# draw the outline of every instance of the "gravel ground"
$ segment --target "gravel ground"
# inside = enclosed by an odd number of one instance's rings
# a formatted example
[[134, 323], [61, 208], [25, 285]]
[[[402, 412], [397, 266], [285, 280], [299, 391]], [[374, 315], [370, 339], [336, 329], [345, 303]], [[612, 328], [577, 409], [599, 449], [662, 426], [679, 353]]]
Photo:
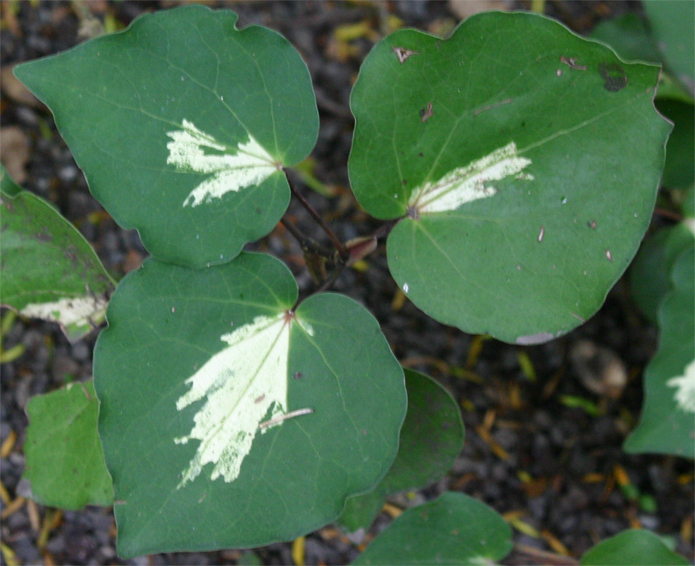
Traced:
[[[626, 455], [620, 446], [639, 414], [642, 398], [641, 373], [656, 349], [655, 331], [637, 313], [625, 281], [618, 282], [599, 314], [577, 330], [549, 344], [521, 349], [492, 340], [483, 342], [429, 319], [408, 302], [393, 306], [398, 290], [387, 272], [383, 245], [370, 258], [367, 272], [346, 271], [334, 287], [364, 304], [377, 318], [398, 359], [441, 380], [461, 403], [467, 433], [464, 450], [448, 476], [415, 496], [415, 502], [431, 499], [447, 489], [463, 491], [534, 528], [525, 533], [515, 529], [515, 550], [504, 562], [508, 564], [563, 563], [561, 555], [543, 556], [564, 546], [575, 559], [600, 540], [636, 525], [672, 537], [678, 551], [693, 559], [693, 463], [671, 457]], [[85, 181], [54, 126], [49, 111], [14, 88], [4, 69], [9, 65], [64, 50], [81, 41], [83, 33], [104, 20], [126, 25], [142, 12], [170, 7], [174, 2], [96, 2], [86, 5], [81, 2], [37, 2], [3, 3], [2, 37], [3, 95], [0, 118], [3, 131], [3, 162], [10, 159], [17, 168], [14, 175], [24, 186], [56, 204], [94, 246], [105, 265], [117, 278], [137, 267], [146, 254], [136, 233], [121, 231], [90, 196]], [[380, 3], [301, 2], [233, 3], [232, 8], [240, 14], [240, 27], [258, 23], [280, 31], [299, 49], [310, 68], [321, 113], [321, 131], [315, 151], [317, 178], [337, 188], [337, 196], [328, 199], [304, 190], [310, 201], [331, 221], [343, 241], [372, 232], [380, 225], [360, 211], [349, 193], [346, 166], [353, 128], [348, 103], [351, 85], [373, 41], [362, 37], [345, 46], [332, 36], [337, 26], [368, 20], [377, 32], [387, 28], [390, 16], [398, 16], [406, 25], [444, 34], [460, 20], [460, 3], [411, 1]], [[115, 554], [115, 526], [111, 509], [91, 507], [79, 512], [57, 512], [28, 502], [12, 512], [2, 503], [2, 538], [21, 564], [233, 564], [253, 559], [248, 551], [166, 554], [121, 561]], [[18, 319], [3, 340], [5, 350], [22, 343], [26, 351], [15, 361], [2, 365], [0, 441], [18, 435], [10, 453], [2, 459], [1, 479], [12, 500], [27, 492], [21, 477], [24, 466], [23, 446], [27, 421], [24, 409], [30, 397], [61, 387], [66, 381], [91, 378], [91, 354], [96, 335], [71, 345], [54, 324]], [[369, 532], [349, 537], [330, 526], [306, 537], [306, 564], [346, 564], [359, 553], [359, 546], [385, 527], [391, 518], [383, 512]], [[640, 10], [633, 2], [548, 2], [547, 11], [580, 33], [587, 32], [596, 22], [626, 10]], [[588, 363], [598, 374], [623, 366], [629, 377], [627, 388], [614, 398], [587, 390], [583, 350], [600, 348], [610, 363]], [[254, 246], [285, 258], [305, 291], [312, 287], [298, 247], [281, 229]], [[276, 544], [253, 550], [263, 564], [291, 564], [290, 544]], [[656, 507], [628, 498], [615, 483], [616, 468], [622, 468], [641, 495], [653, 498]], [[601, 408], [599, 417], [561, 403], [566, 394], [590, 399]], [[290, 212], [307, 233], [313, 229], [302, 209], [293, 204]], [[523, 369], [524, 355], [531, 361], [537, 378], [531, 379]], [[9, 127], [19, 133], [11, 146], [6, 135]], [[409, 499], [394, 498], [395, 505], [412, 505]], [[46, 540], [39, 537], [43, 525], [50, 525]]]

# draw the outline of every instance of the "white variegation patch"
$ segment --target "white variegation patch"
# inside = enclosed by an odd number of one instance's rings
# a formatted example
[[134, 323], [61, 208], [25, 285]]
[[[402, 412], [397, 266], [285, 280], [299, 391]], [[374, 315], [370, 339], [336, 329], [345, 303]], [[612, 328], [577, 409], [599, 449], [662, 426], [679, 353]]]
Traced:
[[[221, 197], [230, 191], [235, 192], [250, 186], [257, 186], [281, 167], [255, 139], [249, 135], [249, 141], [232, 148], [218, 141], [212, 136], [201, 131], [191, 122], [183, 119], [182, 130], [171, 131], [166, 133], [172, 140], [167, 145], [169, 153], [166, 164], [173, 164], [179, 169], [212, 175], [194, 189], [185, 200], [183, 206], [197, 206]], [[206, 148], [222, 153], [206, 153]]]
[[28, 304], [19, 311], [20, 315], [32, 318], [37, 318], [49, 321], [57, 322], [66, 327], [74, 325], [79, 326], [89, 326], [91, 321], [102, 321], [108, 302], [104, 297], [88, 295], [83, 297], [71, 298], [64, 298], [54, 302], [49, 302]]
[[690, 231], [693, 235], [694, 237], [695, 235], [695, 218], [685, 218], [683, 221], [685, 225]]
[[[287, 386], [290, 325], [284, 312], [274, 317], [260, 316], [231, 333], [222, 335], [220, 339], [228, 345], [204, 364], [196, 373], [186, 380], [191, 389], [177, 400], [176, 406], [179, 411], [200, 400], [205, 400], [194, 416], [194, 426], [188, 435], [175, 439], [176, 444], [185, 444], [192, 440], [200, 440], [196, 454], [182, 474], [179, 488], [196, 478], [206, 464], [213, 463], [211, 479], [223, 478], [226, 483], [237, 479], [243, 461], [250, 451], [255, 437], [259, 430], [263, 433], [274, 426], [280, 426], [284, 421], [280, 417], [287, 413]], [[295, 319], [312, 336], [312, 327]], [[275, 418], [277, 422], [267, 423]]]
[[530, 159], [519, 157], [517, 147], [513, 141], [508, 144], [463, 167], [452, 170], [436, 182], [428, 182], [414, 190], [409, 201], [409, 206], [421, 214], [451, 211], [466, 203], [495, 195], [498, 189], [489, 183], [514, 175], [521, 180], [533, 180], [533, 175], [520, 172], [532, 163]]
[[695, 413], [695, 359], [686, 367], [683, 375], [671, 378], [666, 382], [668, 386], [676, 388], [676, 392], [674, 398], [679, 408], [686, 412]]

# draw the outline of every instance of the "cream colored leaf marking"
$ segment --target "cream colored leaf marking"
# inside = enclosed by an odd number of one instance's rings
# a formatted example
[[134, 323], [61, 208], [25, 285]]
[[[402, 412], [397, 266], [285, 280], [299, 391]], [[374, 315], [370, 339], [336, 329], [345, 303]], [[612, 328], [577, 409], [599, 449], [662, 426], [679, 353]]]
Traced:
[[[212, 175], [196, 187], [185, 200], [183, 206], [197, 206], [221, 197], [228, 192], [236, 192], [247, 187], [258, 185], [282, 167], [250, 134], [248, 141], [231, 150], [228, 146], [218, 141], [212, 136], [201, 131], [191, 122], [183, 120], [182, 130], [171, 131], [166, 133], [172, 140], [166, 145], [170, 153], [166, 164], [173, 164], [179, 169]], [[205, 148], [226, 153], [220, 154], [206, 154]]]
[[685, 225], [691, 232], [695, 237], [695, 218], [687, 218], [683, 220], [683, 221]]
[[19, 314], [28, 317], [41, 319], [60, 323], [65, 326], [76, 324], [82, 326], [90, 324], [90, 320], [100, 320], [103, 316], [109, 302], [102, 297], [90, 296], [74, 298], [64, 298], [55, 302], [37, 303], [27, 305], [19, 311]]
[[[514, 141], [463, 167], [452, 170], [436, 182], [428, 182], [414, 190], [409, 201], [409, 206], [414, 208], [420, 214], [452, 211], [466, 203], [493, 196], [497, 193], [497, 188], [489, 184], [492, 181], [498, 181], [512, 175], [516, 175], [532, 163], [530, 159], [519, 157], [517, 147]], [[526, 180], [533, 180], [533, 176], [527, 173], [519, 179]]]
[[677, 388], [674, 398], [679, 408], [686, 412], [695, 413], [695, 359], [685, 368], [684, 375], [671, 378], [666, 382], [669, 387]]
[[[287, 386], [290, 325], [284, 312], [275, 317], [259, 316], [252, 322], [220, 337], [228, 346], [212, 357], [194, 374], [185, 381], [191, 389], [177, 400], [176, 406], [179, 411], [200, 400], [206, 399], [194, 417], [194, 426], [188, 435], [174, 439], [176, 444], [186, 444], [190, 440], [201, 440], [196, 453], [183, 473], [178, 488], [195, 479], [206, 464], [213, 463], [211, 480], [221, 477], [228, 483], [238, 478], [243, 461], [250, 451], [257, 432], [265, 433], [268, 429], [282, 424], [287, 413]], [[309, 325], [294, 318], [308, 334], [313, 335], [313, 330]], [[269, 410], [271, 424], [265, 420]]]

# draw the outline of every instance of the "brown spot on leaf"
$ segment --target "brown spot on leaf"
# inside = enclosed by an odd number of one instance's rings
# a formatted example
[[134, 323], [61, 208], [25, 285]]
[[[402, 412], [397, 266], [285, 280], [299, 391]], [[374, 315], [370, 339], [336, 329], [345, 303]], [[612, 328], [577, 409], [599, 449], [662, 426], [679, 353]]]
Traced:
[[46, 227], [43, 227], [41, 231], [36, 235], [36, 239], [41, 242], [46, 243], [52, 242], [53, 241], [53, 237], [50, 233]]
[[433, 111], [432, 102], [428, 102], [426, 108], [421, 110], [420, 112], [421, 122], [426, 123], [429, 118], [433, 116]]
[[574, 58], [567, 58], [563, 56], [561, 56], [560, 61], [565, 64], [569, 66], [571, 68], [577, 70], [586, 71], [587, 67], [583, 65], [578, 65], [577, 62], [577, 58], [573, 57]]
[[509, 104], [512, 102], [512, 98], [508, 98], [499, 102], [486, 106], [475, 111], [474, 114], [476, 116], [481, 113], [503, 105]]
[[604, 80], [604, 89], [610, 92], [616, 92], [622, 89], [627, 85], [628, 79], [622, 66], [616, 63], [601, 63], [598, 68], [599, 73]]
[[392, 47], [392, 51], [396, 53], [397, 57], [398, 57], [399, 63], [403, 64], [407, 59], [414, 55], [418, 55], [419, 52], [411, 50], [401, 47]]
[[90, 401], [92, 400], [90, 395], [83, 383], [80, 383], [82, 391], [87, 399]]

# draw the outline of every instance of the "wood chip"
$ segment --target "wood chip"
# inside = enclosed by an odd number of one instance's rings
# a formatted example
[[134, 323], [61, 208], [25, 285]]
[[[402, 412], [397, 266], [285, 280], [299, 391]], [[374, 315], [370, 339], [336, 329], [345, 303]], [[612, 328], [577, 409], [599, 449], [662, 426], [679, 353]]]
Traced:
[[17, 438], [17, 434], [13, 429], [0, 447], [0, 457], [7, 458], [11, 453]]

